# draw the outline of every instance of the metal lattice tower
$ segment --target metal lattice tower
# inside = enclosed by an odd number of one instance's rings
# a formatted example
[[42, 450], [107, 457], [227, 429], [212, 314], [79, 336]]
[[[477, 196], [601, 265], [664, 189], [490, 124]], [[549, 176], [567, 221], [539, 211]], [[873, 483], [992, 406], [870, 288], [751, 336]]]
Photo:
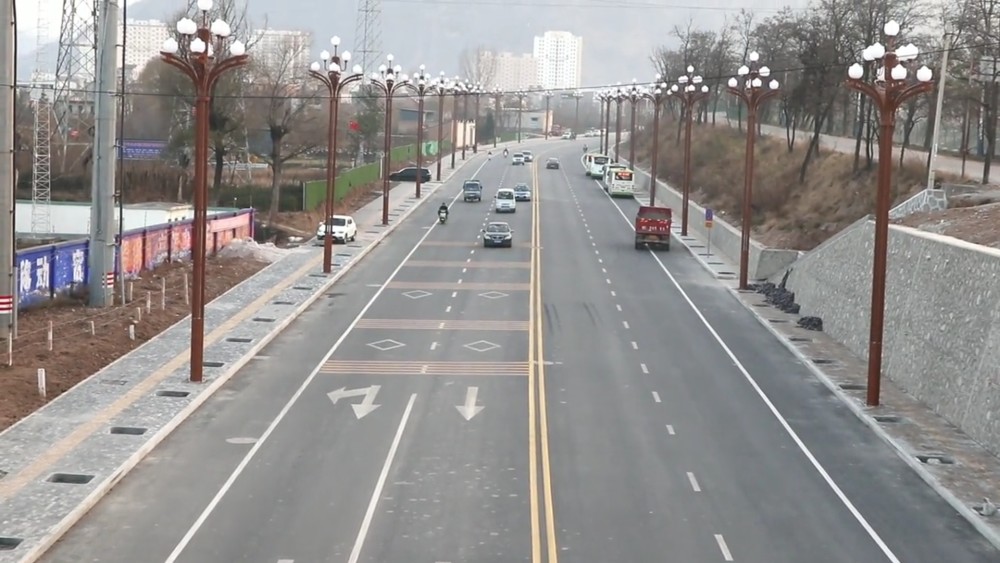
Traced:
[[91, 90], [96, 79], [97, 0], [63, 0], [63, 4], [55, 78], [55, 89], [52, 106], [56, 119], [57, 133], [63, 141], [62, 166], [65, 169], [67, 146], [92, 144], [91, 128], [93, 124], [94, 108], [94, 96]]
[[51, 217], [51, 159], [50, 155], [51, 129], [51, 108], [50, 103], [44, 90], [38, 99], [33, 101], [34, 119], [34, 146], [33, 157], [31, 231], [33, 235], [47, 235], [52, 232]]
[[381, 43], [382, 26], [381, 17], [381, 0], [358, 0], [358, 10], [356, 18], [356, 28], [354, 42], [354, 62], [361, 65], [365, 72], [371, 73], [382, 62]]

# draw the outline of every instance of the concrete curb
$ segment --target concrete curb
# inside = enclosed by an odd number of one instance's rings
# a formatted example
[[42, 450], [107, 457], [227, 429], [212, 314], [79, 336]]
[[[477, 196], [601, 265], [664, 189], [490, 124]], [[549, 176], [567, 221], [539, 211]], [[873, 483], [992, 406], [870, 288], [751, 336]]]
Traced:
[[[989, 525], [979, 515], [947, 488], [943, 486], [937, 478], [925, 468], [904, 445], [894, 438], [866, 411], [866, 407], [860, 404], [847, 394], [824, 372], [792, 342], [756, 310], [740, 297], [740, 291], [731, 287], [726, 288], [742, 306], [790, 352], [864, 424], [887, 445], [937, 494], [950, 505], [995, 547], [1000, 549], [1000, 531]], [[717, 275], [709, 264], [704, 260], [678, 236], [675, 236], [701, 266], [718, 279]]]
[[[47, 532], [40, 542], [18, 559], [18, 563], [35, 563], [118, 483], [167, 437], [245, 366], [261, 350], [276, 338], [334, 284], [360, 262], [434, 193], [448, 182], [448, 178], [427, 192], [388, 226], [368, 245], [343, 266], [272, 329], [211, 383], [133, 454], [112, 474], [99, 483], [91, 493], [75, 508]], [[295, 283], [296, 276], [287, 277], [283, 289]], [[309, 262], [310, 267], [321, 265], [322, 255]], [[455, 168], [456, 172], [473, 159], [468, 158]]]

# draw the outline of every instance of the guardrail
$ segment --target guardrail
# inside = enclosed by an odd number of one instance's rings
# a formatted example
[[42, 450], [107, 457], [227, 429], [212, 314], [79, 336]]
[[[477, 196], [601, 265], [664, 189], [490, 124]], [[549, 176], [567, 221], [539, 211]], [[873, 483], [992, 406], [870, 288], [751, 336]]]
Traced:
[[[77, 293], [86, 286], [89, 274], [89, 239], [79, 239], [23, 249], [15, 254], [16, 278], [14, 283], [18, 309], [30, 308], [60, 296]], [[143, 271], [153, 269], [162, 264], [187, 258], [191, 252], [191, 235], [193, 219], [126, 231], [122, 235], [120, 256], [116, 256], [116, 277], [135, 278]], [[247, 209], [234, 212], [214, 215], [209, 218], [207, 231], [206, 250], [212, 255], [236, 239], [253, 238], [254, 210]]]

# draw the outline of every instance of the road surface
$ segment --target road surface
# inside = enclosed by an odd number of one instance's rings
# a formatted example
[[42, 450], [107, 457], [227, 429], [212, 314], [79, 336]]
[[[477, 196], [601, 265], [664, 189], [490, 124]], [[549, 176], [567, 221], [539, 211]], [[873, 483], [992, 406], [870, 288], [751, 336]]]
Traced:
[[[425, 205], [382, 246], [340, 282], [329, 299], [310, 310], [144, 461], [55, 547], [45, 561], [58, 562], [439, 562], [629, 562], [996, 562], [1000, 555], [862, 424], [685, 253], [635, 251], [629, 225], [636, 203], [610, 199], [581, 173], [578, 142], [553, 141], [536, 149], [537, 166], [516, 167], [496, 156], [477, 173], [487, 188], [483, 203], [455, 203], [448, 224], [434, 227], [436, 205]], [[535, 187], [536, 201], [501, 219], [488, 212], [495, 188], [524, 181]], [[516, 232], [514, 248], [483, 249], [477, 236], [487, 220], [508, 220]], [[542, 164], [551, 154], [561, 158], [563, 170], [545, 170]]]

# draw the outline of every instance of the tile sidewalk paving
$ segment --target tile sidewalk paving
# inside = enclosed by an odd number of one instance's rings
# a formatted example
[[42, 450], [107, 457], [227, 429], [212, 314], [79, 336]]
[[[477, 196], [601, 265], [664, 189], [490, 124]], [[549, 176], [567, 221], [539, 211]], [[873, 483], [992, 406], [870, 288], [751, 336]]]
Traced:
[[[441, 182], [424, 183], [420, 200], [413, 197], [413, 183], [398, 185], [390, 193], [390, 226], [381, 226], [382, 198], [375, 199], [354, 213], [359, 229], [356, 242], [334, 247], [334, 273], [321, 274], [322, 247], [307, 241], [206, 306], [205, 382], [199, 384], [187, 383], [190, 318], [182, 320], [0, 434], [0, 563], [35, 561], [166, 436], [367, 253], [424, 201], [430, 198], [467, 164], [483, 162], [484, 151], [459, 159], [454, 170], [444, 163]], [[86, 481], [82, 483], [49, 482], [57, 474]], [[150, 374], [150, 366], [161, 366]]]

